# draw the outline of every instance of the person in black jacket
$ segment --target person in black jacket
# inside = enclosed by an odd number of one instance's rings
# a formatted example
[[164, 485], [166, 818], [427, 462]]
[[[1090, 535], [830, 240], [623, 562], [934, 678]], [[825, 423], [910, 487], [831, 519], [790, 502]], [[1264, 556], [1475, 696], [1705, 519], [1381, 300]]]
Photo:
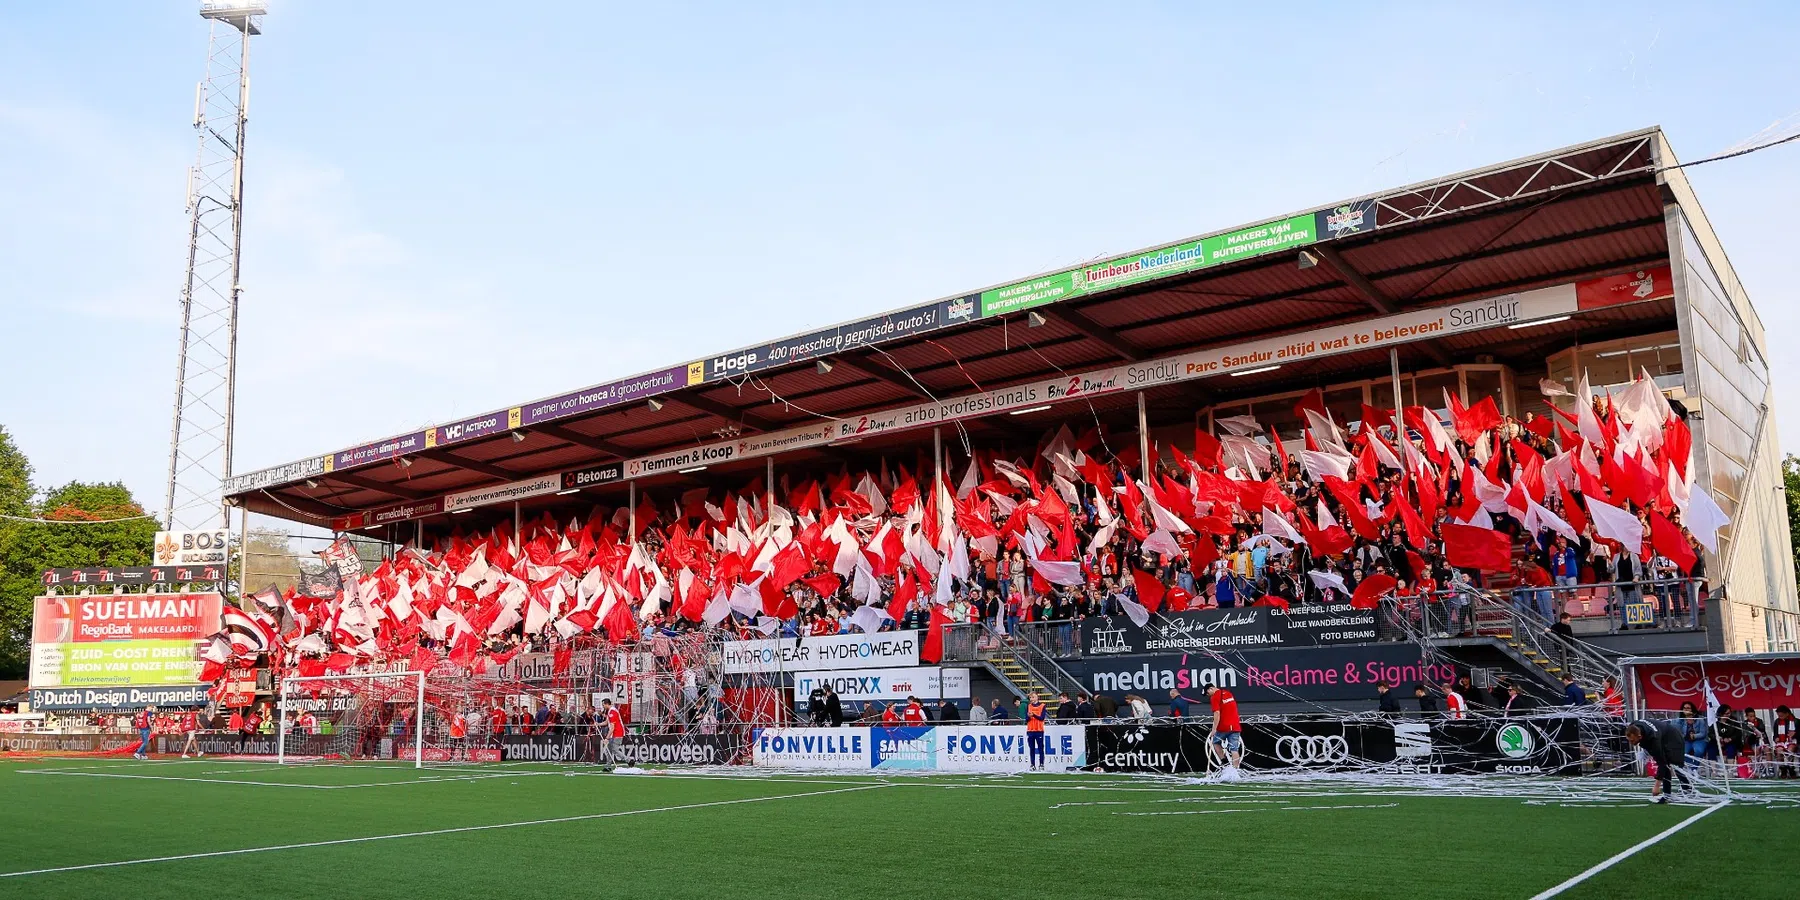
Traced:
[[1684, 792], [1693, 788], [1685, 769], [1685, 751], [1681, 728], [1670, 720], [1654, 723], [1647, 720], [1635, 720], [1627, 726], [1625, 734], [1627, 741], [1645, 752], [1657, 767], [1656, 780], [1652, 786], [1652, 795], [1658, 803], [1667, 803], [1669, 794], [1673, 792], [1673, 779], [1679, 776]]
[[1414, 693], [1417, 699], [1420, 711], [1427, 713], [1435, 713], [1439, 711], [1436, 699], [1424, 683], [1420, 682], [1416, 685]]
[[942, 698], [938, 706], [937, 714], [937, 721], [945, 723], [953, 723], [961, 720], [961, 712], [957, 705], [949, 698]]
[[824, 706], [825, 712], [825, 720], [824, 724], [833, 727], [838, 727], [844, 724], [845, 719], [840, 697], [828, 682], [825, 686]]
[[823, 726], [827, 724], [826, 715], [826, 690], [822, 683], [816, 683], [808, 695], [808, 721], [814, 726]]
[[1087, 693], [1083, 692], [1078, 695], [1075, 710], [1075, 720], [1083, 722], [1092, 721], [1095, 717], [1095, 707]]
[[1378, 694], [1378, 710], [1383, 713], [1398, 713], [1402, 711], [1398, 697], [1392, 692], [1390, 683], [1381, 680], [1376, 686]]
[[1070, 724], [1076, 720], [1076, 705], [1066, 692], [1060, 692], [1058, 696], [1059, 700], [1055, 713], [1055, 721], [1060, 724]]

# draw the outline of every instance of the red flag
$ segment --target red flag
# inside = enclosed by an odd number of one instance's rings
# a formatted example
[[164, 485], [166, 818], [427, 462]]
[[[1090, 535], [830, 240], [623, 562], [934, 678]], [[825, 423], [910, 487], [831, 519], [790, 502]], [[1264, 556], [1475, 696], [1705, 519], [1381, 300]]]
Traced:
[[1678, 417], [1671, 417], [1663, 427], [1664, 440], [1663, 451], [1675, 469], [1677, 475], [1685, 480], [1692, 444], [1691, 433], [1686, 423]]
[[1355, 533], [1366, 540], [1376, 541], [1380, 539], [1379, 528], [1366, 513], [1360, 502], [1343, 504], [1343, 510], [1350, 522]]
[[762, 599], [763, 611], [767, 614], [783, 620], [791, 618], [798, 614], [797, 603], [785, 589], [772, 586], [766, 577], [758, 581], [758, 590]]
[[1210, 433], [1196, 429], [1194, 461], [1201, 466], [1216, 468], [1221, 466], [1222, 444]]
[[1398, 490], [1390, 502], [1396, 506], [1406, 532], [1408, 540], [1414, 547], [1421, 550], [1425, 549], [1428, 536], [1428, 532], [1426, 524]]
[[420, 647], [415, 650], [409, 667], [414, 671], [429, 673], [435, 668], [438, 658], [430, 649]]
[[1529, 446], [1515, 439], [1511, 443], [1516, 463], [1514, 476], [1516, 480], [1521, 483], [1534, 501], [1541, 504], [1545, 497], [1546, 488], [1543, 478], [1544, 461], [1542, 456]]
[[1157, 612], [1168, 589], [1153, 574], [1134, 567], [1131, 572], [1139, 603], [1151, 612]]
[[1563, 509], [1563, 517], [1575, 531], [1578, 535], [1586, 531], [1588, 523], [1585, 513], [1580, 504], [1575, 501], [1567, 485], [1558, 483]]
[[1505, 572], [1511, 570], [1511, 540], [1503, 533], [1480, 527], [1447, 522], [1442, 529], [1445, 556], [1450, 565], [1463, 568], [1474, 568], [1490, 572]]
[[943, 632], [945, 627], [954, 624], [954, 620], [941, 604], [932, 604], [927, 634], [920, 650], [920, 659], [925, 662], [936, 663], [941, 661], [943, 653]]
[[897, 516], [904, 516], [920, 498], [920, 492], [918, 486], [914, 480], [909, 477], [895, 488], [888, 501], [890, 510]]
[[1379, 599], [1397, 586], [1397, 578], [1383, 573], [1376, 573], [1367, 576], [1357, 585], [1350, 601], [1350, 606], [1355, 609], [1373, 609], [1377, 607]]
[[822, 598], [831, 598], [841, 586], [841, 579], [834, 573], [828, 572], [800, 579], [800, 583], [804, 585]]
[[1458, 435], [1466, 442], [1472, 445], [1477, 441], [1482, 433], [1499, 425], [1502, 420], [1493, 397], [1490, 395], [1463, 411], [1455, 417], [1455, 425]]
[[1379, 409], [1363, 404], [1361, 408], [1361, 414], [1363, 425], [1372, 430], [1384, 426], [1393, 427], [1395, 423], [1391, 410]]
[[774, 587], [785, 588], [806, 573], [811, 566], [799, 541], [794, 541], [785, 546], [771, 558], [771, 571], [766, 580], [772, 583]]
[[1322, 390], [1318, 388], [1313, 388], [1298, 399], [1293, 409], [1295, 417], [1302, 423], [1307, 421], [1304, 411], [1309, 409], [1321, 416], [1330, 416], [1324, 404]]
[[1280, 437], [1275, 427], [1270, 425], [1270, 439], [1279, 457], [1281, 465], [1281, 475], [1285, 477], [1290, 465], [1289, 455], [1285, 448], [1285, 444]]
[[888, 614], [896, 622], [901, 620], [905, 616], [918, 593], [918, 581], [906, 570], [902, 570], [899, 575], [894, 593], [887, 607]]
[[631, 641], [638, 637], [639, 630], [627, 603], [620, 601], [612, 603], [611, 609], [607, 613], [603, 624], [609, 641], [616, 644]]
[[1435, 478], [1426, 473], [1420, 473], [1415, 480], [1419, 502], [1419, 511], [1422, 518], [1427, 524], [1435, 521], [1442, 504], [1442, 498]]
[[1657, 552], [1671, 560], [1686, 574], [1690, 572], [1696, 560], [1696, 556], [1692, 551], [1686, 538], [1677, 527], [1656, 511], [1650, 511], [1648, 515], [1650, 526], [1651, 543]]

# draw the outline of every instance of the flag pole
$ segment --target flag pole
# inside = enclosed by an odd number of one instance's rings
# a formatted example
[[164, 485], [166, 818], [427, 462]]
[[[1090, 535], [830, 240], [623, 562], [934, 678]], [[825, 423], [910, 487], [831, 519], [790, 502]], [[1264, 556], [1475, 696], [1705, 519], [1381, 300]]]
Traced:
[[1142, 475], [1147, 490], [1152, 483], [1152, 467], [1149, 452], [1149, 438], [1147, 426], [1146, 404], [1144, 392], [1139, 391], [1136, 396], [1139, 445]]
[[1721, 765], [1723, 770], [1727, 796], [1732, 793], [1731, 782], [1734, 766], [1732, 762], [1725, 759], [1723, 742], [1720, 738], [1717, 720], [1717, 699], [1705, 670], [1705, 660], [1699, 660], [1703, 697], [1706, 707], [1709, 730], [1713, 738], [1714, 745], [1719, 748]]
[[285, 740], [287, 731], [288, 689], [288, 682], [283, 678], [280, 688], [280, 695], [278, 703], [278, 713], [277, 734], [278, 738], [277, 753], [277, 765], [285, 765]]
[[416, 674], [418, 679], [414, 731], [415, 769], [422, 768], [422, 747], [424, 727], [425, 695], [425, 673], [421, 671], [416, 671], [410, 674]]

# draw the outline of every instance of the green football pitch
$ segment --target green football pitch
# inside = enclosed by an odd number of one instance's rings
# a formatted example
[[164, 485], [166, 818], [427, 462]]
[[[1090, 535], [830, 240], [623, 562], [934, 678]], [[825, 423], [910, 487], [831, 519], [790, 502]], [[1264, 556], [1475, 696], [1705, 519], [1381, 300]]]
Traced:
[[412, 768], [389, 766], [287, 766], [206, 759], [140, 762], [110, 759], [0, 761], [0, 897], [267, 898], [611, 897], [780, 898], [1316, 897], [1529, 898], [1589, 873], [1561, 897], [1698, 898], [1793, 897], [1800, 872], [1800, 794], [1784, 790], [1784, 801], [1647, 806], [1647, 781], [1614, 781], [1604, 797], [1580, 796], [1547, 779], [1484, 779], [1479, 797], [1349, 782], [1257, 779], [1218, 785], [1103, 775], [912, 777], [671, 773], [614, 776], [596, 769], [525, 765]]

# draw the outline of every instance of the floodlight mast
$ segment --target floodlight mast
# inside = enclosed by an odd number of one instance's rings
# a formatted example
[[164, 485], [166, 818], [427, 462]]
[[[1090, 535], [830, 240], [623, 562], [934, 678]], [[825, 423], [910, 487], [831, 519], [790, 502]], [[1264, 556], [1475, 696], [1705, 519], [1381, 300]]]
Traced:
[[222, 501], [222, 481], [232, 473], [237, 335], [240, 283], [244, 154], [249, 86], [248, 71], [249, 37], [258, 34], [267, 3], [249, 0], [242, 2], [205, 2], [199, 14], [211, 23], [205, 78], [197, 85], [193, 123], [197, 139], [197, 159], [188, 174], [187, 206], [190, 217], [190, 241], [181, 300], [181, 323], [164, 517], [165, 529], [208, 529], [228, 525], [228, 511]]

